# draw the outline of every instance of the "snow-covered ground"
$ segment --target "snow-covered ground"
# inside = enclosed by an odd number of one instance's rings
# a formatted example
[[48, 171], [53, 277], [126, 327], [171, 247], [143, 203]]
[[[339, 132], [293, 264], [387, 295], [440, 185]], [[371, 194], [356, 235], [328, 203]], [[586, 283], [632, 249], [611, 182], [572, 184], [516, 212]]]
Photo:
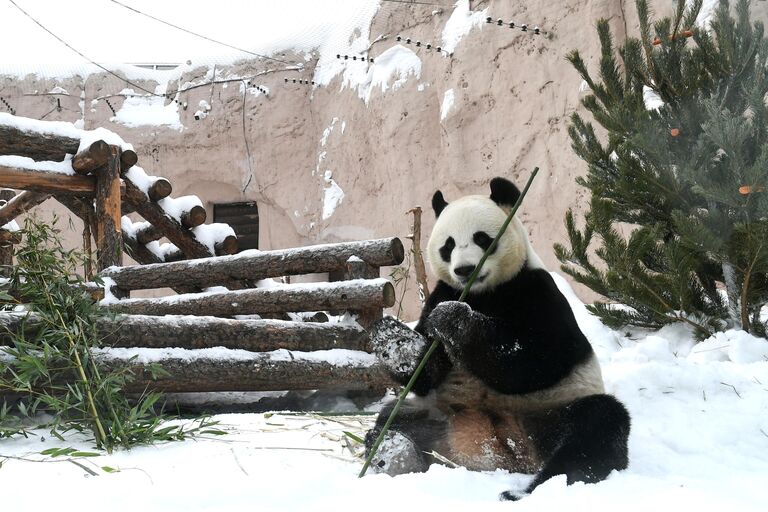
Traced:
[[[558, 279], [602, 362], [607, 388], [626, 404], [633, 417], [629, 468], [598, 484], [566, 486], [564, 477], [553, 478], [519, 503], [497, 502], [497, 496], [502, 490], [523, 488], [530, 477], [498, 471], [484, 474], [434, 465], [427, 473], [393, 477], [371, 474], [362, 479], [356, 478], [362, 464], [358, 446], [345, 433], [361, 436], [374, 420], [373, 415], [323, 416], [306, 413], [232, 414], [214, 416], [229, 435], [211, 436], [75, 460], [89, 471], [63, 458], [48, 459], [39, 452], [54, 446], [91, 450], [91, 444], [75, 434], [62, 442], [39, 430], [38, 436], [0, 441], [0, 480], [3, 490], [3, 509], [17, 511], [53, 507], [57, 510], [104, 508], [111, 510], [250, 510], [269, 511], [324, 510], [504, 510], [629, 510], [763, 511], [768, 498], [768, 342], [732, 330], [697, 345], [687, 330], [676, 325], [654, 333], [617, 333], [602, 326], [569, 291], [563, 280]], [[104, 466], [120, 470], [107, 473]]]

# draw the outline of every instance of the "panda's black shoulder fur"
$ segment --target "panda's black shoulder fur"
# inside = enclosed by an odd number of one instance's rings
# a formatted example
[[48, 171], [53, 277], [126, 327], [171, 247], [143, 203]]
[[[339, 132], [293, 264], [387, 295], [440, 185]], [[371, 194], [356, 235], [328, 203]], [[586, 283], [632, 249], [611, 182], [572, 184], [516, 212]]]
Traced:
[[[509, 394], [529, 393], [553, 386], [593, 354], [590, 344], [579, 328], [569, 304], [557, 287], [551, 275], [545, 269], [533, 269], [526, 266], [510, 280], [486, 292], [468, 295], [466, 301], [473, 311], [482, 314], [476, 333], [470, 333], [474, 344], [472, 350], [467, 351], [464, 362], [470, 371], [497, 391]], [[431, 389], [438, 387], [453, 366], [443, 348], [439, 347], [415, 385], [414, 391], [423, 396]], [[424, 325], [431, 311], [441, 302], [458, 300], [460, 292], [440, 280], [426, 303], [416, 330], [425, 335]]]

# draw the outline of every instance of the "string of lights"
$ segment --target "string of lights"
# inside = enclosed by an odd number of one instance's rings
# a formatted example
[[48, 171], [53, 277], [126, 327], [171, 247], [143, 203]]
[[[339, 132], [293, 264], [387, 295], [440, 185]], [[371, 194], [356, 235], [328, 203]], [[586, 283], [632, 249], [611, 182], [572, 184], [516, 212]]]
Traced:
[[[523, 32], [528, 32], [529, 29], [528, 24], [524, 23], [520, 24], [517, 24], [513, 21], [505, 22], [501, 17], [494, 21], [492, 17], [486, 17], [486, 23], [490, 24], [494, 24], [498, 26], [507, 26], [511, 29], [519, 29]], [[535, 26], [532, 30], [532, 34], [539, 35], [541, 31], [539, 27]]]
[[374, 59], [366, 57], [354, 55], [340, 54], [336, 54], [336, 58], [340, 60], [349, 60], [374, 63]]
[[153, 20], [171, 27], [207, 41], [254, 56], [288, 65], [297, 65], [297, 63], [287, 61], [261, 54], [226, 43], [209, 37], [166, 21], [115, 0], [111, 0], [113, 3], [140, 15], [144, 16]]
[[23, 9], [13, 0], [9, 0], [9, 2], [28, 18], [46, 32], [68, 48], [93, 65], [128, 84], [153, 96], [164, 96], [155, 93], [121, 76], [102, 65], [94, 61], [72, 46], [50, 30]]
[[454, 54], [445, 50], [440, 46], [436, 46], [429, 43], [424, 43], [418, 40], [414, 40], [408, 37], [404, 37], [399, 35], [395, 38], [397, 42], [404, 42], [407, 44], [413, 44], [417, 47], [426, 49], [427, 50], [432, 50], [436, 51], [440, 53], [444, 53], [448, 56], [452, 56]]
[[0, 97], [0, 101], [12, 115], [16, 115], [16, 110], [2, 97]]

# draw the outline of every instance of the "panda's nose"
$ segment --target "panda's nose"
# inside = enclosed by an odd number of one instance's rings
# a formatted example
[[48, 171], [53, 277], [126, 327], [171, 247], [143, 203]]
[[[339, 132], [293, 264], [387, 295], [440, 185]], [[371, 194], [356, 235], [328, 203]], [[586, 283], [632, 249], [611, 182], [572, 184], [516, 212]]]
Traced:
[[472, 265], [467, 265], [463, 266], [457, 267], [454, 269], [454, 273], [458, 276], [463, 277], [467, 277], [474, 271], [475, 267]]

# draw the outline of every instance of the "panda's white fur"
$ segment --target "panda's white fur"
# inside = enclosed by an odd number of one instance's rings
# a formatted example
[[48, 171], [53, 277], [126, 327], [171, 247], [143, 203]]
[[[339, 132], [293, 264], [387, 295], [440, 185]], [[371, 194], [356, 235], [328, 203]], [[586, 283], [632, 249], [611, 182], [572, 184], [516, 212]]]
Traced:
[[[457, 289], [462, 289], [466, 282], [454, 272], [456, 268], [466, 265], [476, 266], [485, 251], [473, 242], [473, 236], [477, 231], [482, 231], [494, 238], [507, 218], [508, 212], [486, 196], [470, 195], [453, 201], [442, 211], [433, 228], [427, 247], [427, 256], [432, 270], [437, 278]], [[516, 215], [499, 241], [495, 252], [488, 257], [479, 276], [472, 286], [472, 291], [477, 292], [490, 289], [516, 275], [527, 261], [529, 268], [545, 268], [531, 246], [525, 229]], [[443, 261], [439, 253], [440, 248], [449, 237], [454, 239], [456, 246], [452, 253], [450, 263]]]

